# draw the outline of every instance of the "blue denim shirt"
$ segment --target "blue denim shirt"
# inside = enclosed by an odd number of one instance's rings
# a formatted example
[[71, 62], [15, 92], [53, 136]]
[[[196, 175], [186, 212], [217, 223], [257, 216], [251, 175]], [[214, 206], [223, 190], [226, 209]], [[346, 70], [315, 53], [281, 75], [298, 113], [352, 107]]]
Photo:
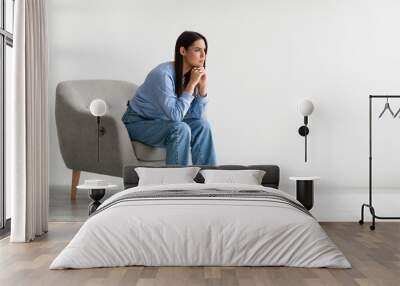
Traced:
[[192, 96], [190, 93], [184, 91], [179, 98], [175, 91], [175, 73], [174, 62], [166, 62], [159, 65], [150, 71], [142, 85], [138, 88], [134, 97], [129, 101], [129, 105], [134, 112], [143, 117], [150, 119], [161, 119], [173, 121], [181, 121], [189, 118], [202, 119], [208, 100], [207, 96], [203, 97], [198, 95], [196, 90]]

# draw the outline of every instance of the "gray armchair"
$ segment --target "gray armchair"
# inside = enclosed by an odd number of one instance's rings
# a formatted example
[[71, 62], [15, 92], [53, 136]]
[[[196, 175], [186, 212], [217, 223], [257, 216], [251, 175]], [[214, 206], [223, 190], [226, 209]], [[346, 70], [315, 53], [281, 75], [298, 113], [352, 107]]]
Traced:
[[[71, 199], [76, 200], [76, 187], [79, 182], [80, 172], [84, 171], [114, 176], [123, 177], [123, 165], [152, 166], [165, 166], [166, 153], [164, 148], [154, 148], [135, 141], [131, 142], [125, 126], [120, 119], [126, 110], [128, 101], [135, 93], [137, 86], [129, 82], [112, 80], [75, 80], [58, 83], [56, 92], [55, 115], [59, 144], [62, 157], [67, 167], [72, 170]], [[101, 118], [101, 124], [105, 129], [105, 134], [100, 137], [100, 159], [98, 163], [97, 158], [97, 119], [89, 112], [89, 103], [96, 98], [102, 99], [107, 102], [108, 109], [107, 114]]]

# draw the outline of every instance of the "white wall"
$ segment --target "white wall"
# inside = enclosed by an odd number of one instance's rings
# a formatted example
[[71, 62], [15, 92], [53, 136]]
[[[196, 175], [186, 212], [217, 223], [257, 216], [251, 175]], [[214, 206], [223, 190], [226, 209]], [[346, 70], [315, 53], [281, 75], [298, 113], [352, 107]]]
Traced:
[[[127, 80], [140, 85], [149, 71], [159, 63], [173, 59], [173, 50], [177, 36], [184, 30], [195, 30], [205, 35], [209, 43], [207, 66], [209, 77], [209, 97], [208, 118], [212, 125], [219, 164], [278, 164], [281, 168], [281, 187], [293, 193], [294, 183], [287, 178], [293, 175], [319, 175], [322, 179], [316, 184], [316, 206], [313, 212], [319, 218], [325, 220], [350, 220], [358, 217], [360, 203], [367, 198], [368, 174], [368, 94], [400, 94], [400, 39], [398, 35], [400, 2], [395, 0], [351, 0], [345, 1], [329, 0], [210, 1], [163, 1], [53, 0], [49, 4], [50, 81], [49, 86], [51, 163], [50, 184], [55, 185], [69, 185], [72, 173], [64, 165], [59, 150], [54, 117], [55, 87], [59, 81], [74, 79], [93, 79], [97, 78]], [[374, 123], [375, 186], [383, 190], [376, 192], [382, 197], [377, 212], [400, 212], [399, 200], [395, 190], [400, 184], [399, 168], [400, 156], [398, 148], [400, 120], [386, 118]], [[304, 139], [298, 135], [297, 130], [303, 119], [296, 109], [301, 98], [309, 98], [315, 103], [315, 112], [310, 116], [309, 163], [304, 163]], [[378, 115], [384, 104], [381, 100], [373, 112]], [[99, 177], [94, 174], [83, 174], [80, 178]], [[109, 178], [114, 182], [122, 183], [119, 178]], [[394, 106], [396, 110], [400, 107], [400, 99]]]

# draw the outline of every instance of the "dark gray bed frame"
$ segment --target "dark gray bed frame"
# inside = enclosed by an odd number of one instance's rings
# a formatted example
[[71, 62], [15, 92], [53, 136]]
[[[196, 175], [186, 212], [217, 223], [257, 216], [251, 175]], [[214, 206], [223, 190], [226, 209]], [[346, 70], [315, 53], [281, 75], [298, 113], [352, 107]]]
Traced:
[[[262, 170], [267, 171], [262, 180], [262, 186], [270, 187], [278, 189], [279, 185], [279, 179], [280, 171], [278, 165], [251, 165], [247, 166], [241, 165], [231, 165], [209, 166], [193, 165], [201, 168], [202, 169], [208, 169], [231, 170], [244, 170], [251, 169]], [[124, 166], [123, 173], [123, 177], [124, 189], [138, 186], [139, 177], [134, 169], [139, 166]], [[204, 183], [204, 179], [200, 173], [198, 173], [194, 180], [198, 183]], [[169, 165], [164, 167], [173, 168], [182, 168], [182, 166], [173, 166]]]

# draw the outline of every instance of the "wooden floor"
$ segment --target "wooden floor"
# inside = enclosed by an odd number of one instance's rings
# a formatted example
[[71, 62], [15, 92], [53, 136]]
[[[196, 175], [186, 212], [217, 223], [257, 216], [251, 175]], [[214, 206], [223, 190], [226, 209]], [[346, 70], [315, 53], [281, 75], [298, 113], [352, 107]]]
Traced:
[[376, 231], [369, 231], [368, 224], [361, 226], [356, 223], [325, 223], [321, 224], [332, 239], [344, 253], [352, 264], [353, 268], [348, 270], [338, 269], [315, 269], [280, 267], [129, 267], [76, 270], [48, 270], [49, 265], [55, 257], [66, 245], [82, 224], [81, 222], [51, 222], [48, 234], [28, 244], [10, 244], [7, 238], [0, 241], [0, 286], [13, 285], [66, 285], [70, 286], [79, 285], [165, 285], [169, 286], [188, 285], [304, 285], [382, 285], [386, 286], [395, 285], [400, 285], [400, 223], [392, 222], [378, 222]]

